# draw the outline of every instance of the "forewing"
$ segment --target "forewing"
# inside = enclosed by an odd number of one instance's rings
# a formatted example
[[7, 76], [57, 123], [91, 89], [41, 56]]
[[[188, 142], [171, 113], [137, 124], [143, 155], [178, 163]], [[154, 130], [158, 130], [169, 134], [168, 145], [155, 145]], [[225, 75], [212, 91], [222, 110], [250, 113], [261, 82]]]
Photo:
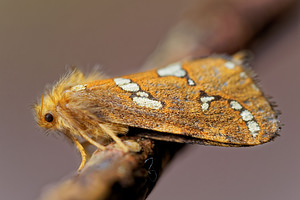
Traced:
[[215, 56], [169, 65], [159, 69], [112, 79], [91, 82], [86, 85], [86, 90], [81, 94], [89, 100], [82, 102], [81, 109], [87, 109], [101, 120], [120, 124], [162, 132], [183, 135], [219, 143], [238, 145], [254, 145], [266, 142], [275, 137], [279, 129], [279, 122], [276, 114], [272, 107], [261, 91], [255, 84], [249, 72], [242, 66], [240, 61], [230, 57]]

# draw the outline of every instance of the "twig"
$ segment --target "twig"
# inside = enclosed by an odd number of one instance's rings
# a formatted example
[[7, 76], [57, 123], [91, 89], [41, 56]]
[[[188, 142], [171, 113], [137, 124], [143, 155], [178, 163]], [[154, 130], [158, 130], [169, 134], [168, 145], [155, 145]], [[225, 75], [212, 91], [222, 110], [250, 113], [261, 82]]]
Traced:
[[46, 190], [41, 199], [77, 200], [125, 199], [145, 199], [154, 186], [162, 170], [166, 164], [172, 157], [175, 151], [180, 148], [181, 144], [164, 143], [158, 142], [155, 143], [149, 139], [142, 139], [141, 137], [123, 137], [122, 140], [125, 144], [129, 146], [131, 150], [129, 153], [124, 153], [118, 145], [114, 144], [107, 145], [107, 150], [103, 151], [96, 150], [87, 164], [80, 173], [51, 187]]

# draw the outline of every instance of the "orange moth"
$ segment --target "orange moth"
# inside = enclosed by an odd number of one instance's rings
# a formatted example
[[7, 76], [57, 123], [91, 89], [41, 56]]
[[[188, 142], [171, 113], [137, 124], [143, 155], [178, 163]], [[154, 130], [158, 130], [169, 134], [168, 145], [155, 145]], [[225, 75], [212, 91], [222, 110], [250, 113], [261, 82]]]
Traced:
[[127, 134], [129, 126], [153, 131], [161, 137], [153, 136], [153, 138], [169, 141], [168, 135], [177, 136], [184, 136], [199, 143], [223, 146], [251, 146], [268, 142], [278, 135], [280, 125], [277, 114], [263, 93], [257, 86], [252, 78], [252, 72], [244, 65], [240, 53], [232, 56], [214, 55], [193, 60], [178, 62], [153, 70], [115, 78], [104, 79], [101, 74], [94, 72], [86, 76], [76, 68], [64, 77], [50, 90], [42, 96], [40, 104], [35, 104], [36, 120], [41, 127], [62, 132], [75, 143], [82, 156], [82, 160], [79, 170], [83, 167], [86, 161], [86, 151], [77, 138], [82, 138], [103, 151], [105, 147], [100, 141], [113, 139], [126, 153], [128, 148], [117, 135]]

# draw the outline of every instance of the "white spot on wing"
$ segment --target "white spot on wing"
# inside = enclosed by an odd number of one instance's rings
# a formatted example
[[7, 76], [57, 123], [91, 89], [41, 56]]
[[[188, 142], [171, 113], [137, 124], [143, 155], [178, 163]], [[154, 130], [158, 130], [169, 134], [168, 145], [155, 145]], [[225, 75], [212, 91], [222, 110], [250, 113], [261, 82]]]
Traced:
[[235, 65], [233, 62], [228, 61], [228, 62], [225, 63], [225, 67], [229, 69], [234, 69]]
[[240, 74], [240, 78], [247, 78], [248, 77], [246, 73], [247, 72], [241, 72]]
[[148, 97], [149, 95], [145, 92], [137, 92], [136, 95], [142, 97]]
[[134, 83], [130, 83], [126, 84], [120, 85], [121, 88], [126, 91], [131, 92], [135, 92], [139, 91], [139, 87], [138, 84]]
[[242, 106], [240, 105], [241, 104], [236, 101], [231, 101], [230, 103], [230, 107], [234, 109], [235, 110], [241, 110], [242, 108]]
[[135, 93], [136, 96], [131, 99], [138, 104], [140, 106], [141, 106], [154, 109], [159, 109], [162, 107], [162, 103], [160, 101], [149, 99], [149, 95], [147, 92], [141, 91], [139, 86], [137, 83], [133, 83], [130, 79], [122, 78], [115, 78], [114, 81], [116, 84], [118, 86], [124, 90], [128, 92], [132, 92]]
[[195, 82], [193, 80], [189, 78], [188, 81], [188, 85], [193, 86], [195, 85]]
[[207, 103], [215, 99], [215, 97], [211, 96], [204, 96], [206, 97], [201, 97], [200, 99], [202, 103], [201, 107], [203, 111], [210, 109], [209, 108], [209, 103]]
[[159, 101], [153, 100], [143, 97], [133, 97], [133, 101], [137, 103], [140, 107], [141, 106], [153, 109], [158, 109], [162, 108], [162, 103]]
[[243, 110], [240, 114], [241, 115], [243, 120], [245, 121], [249, 121], [253, 119], [254, 118], [252, 114], [250, 114], [252, 113], [247, 110]]
[[170, 65], [169, 65], [163, 68], [157, 70], [158, 75], [162, 77], [166, 76], [170, 76], [183, 77], [186, 75], [186, 71], [182, 69], [181, 63], [175, 63]]
[[120, 78], [114, 78], [114, 82], [117, 83], [115, 84], [119, 86], [124, 85], [129, 83], [132, 81], [130, 79]]
[[257, 136], [259, 131], [260, 131], [260, 128], [257, 122], [253, 121], [250, 121], [247, 123], [248, 127], [248, 128], [253, 137], [256, 137]]
[[204, 103], [209, 102], [215, 99], [215, 97], [208, 96], [206, 97], [201, 97], [201, 101]]
[[209, 106], [209, 104], [207, 103], [203, 103], [201, 106], [201, 107], [203, 111], [208, 110]]
[[72, 87], [71, 90], [72, 91], [76, 91], [74, 92], [78, 91], [85, 90], [87, 85], [85, 84], [83, 85], [77, 85]]

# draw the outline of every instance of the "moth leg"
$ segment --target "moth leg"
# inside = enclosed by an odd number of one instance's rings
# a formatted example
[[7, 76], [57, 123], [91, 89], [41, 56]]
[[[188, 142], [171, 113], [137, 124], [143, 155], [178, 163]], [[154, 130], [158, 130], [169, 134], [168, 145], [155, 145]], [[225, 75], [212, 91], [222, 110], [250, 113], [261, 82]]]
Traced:
[[66, 136], [75, 144], [81, 155], [82, 160], [80, 165], [78, 169], [77, 170], [78, 172], [81, 171], [81, 170], [84, 166], [86, 162], [87, 158], [87, 155], [85, 150], [81, 143], [78, 140], [78, 139], [71, 134], [67, 133]]
[[80, 135], [86, 140], [93, 145], [102, 150], [105, 150], [106, 148], [106, 147], [98, 143], [92, 139], [86, 134], [82, 132], [80, 132]]
[[75, 144], [81, 155], [82, 160], [80, 165], [78, 169], [77, 170], [78, 172], [81, 171], [81, 170], [84, 166], [87, 160], [87, 155], [85, 150], [81, 143], [78, 140], [78, 139], [71, 134], [69, 133], [71, 132], [66, 132], [66, 134], [65, 134], [69, 140], [70, 139]]
[[129, 150], [129, 149], [121, 140], [118, 136], [116, 136], [114, 132], [106, 126], [102, 124], [99, 124], [100, 128], [107, 134], [122, 148], [124, 152], [128, 152]]
[[81, 171], [85, 164], [87, 159], [87, 155], [84, 148], [76, 138], [73, 139], [75, 140], [73, 140], [75, 144], [81, 155], [82, 159], [81, 163], [77, 170], [78, 172]]

